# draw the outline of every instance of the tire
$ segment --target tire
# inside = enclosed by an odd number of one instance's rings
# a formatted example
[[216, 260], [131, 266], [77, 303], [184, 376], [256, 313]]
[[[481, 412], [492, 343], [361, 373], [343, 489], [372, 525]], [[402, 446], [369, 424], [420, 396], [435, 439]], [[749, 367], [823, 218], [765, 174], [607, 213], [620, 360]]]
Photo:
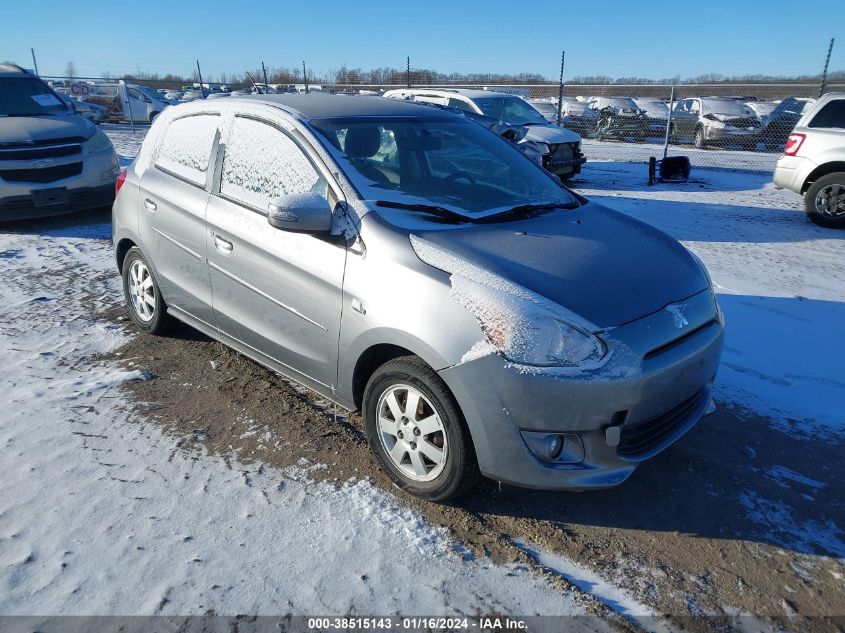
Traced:
[[805, 193], [805, 209], [810, 220], [821, 226], [829, 228], [845, 228], [845, 172], [835, 172], [824, 176], [815, 181]]
[[708, 145], [705, 136], [704, 129], [701, 127], [697, 127], [694, 134], [694, 144], [697, 149], [707, 149]]
[[[417, 356], [404, 356], [389, 361], [377, 369], [368, 381], [363, 398], [363, 409], [368, 443], [379, 465], [400, 489], [428, 501], [443, 502], [464, 494], [477, 483], [479, 475], [475, 452], [464, 418], [454, 398], [441, 378]], [[418, 403], [417, 407], [409, 406], [409, 400]]]
[[131, 317], [136, 326], [143, 331], [155, 335], [165, 334], [172, 329], [175, 320], [167, 314], [167, 307], [161, 295], [158, 284], [152, 274], [152, 270], [138, 247], [131, 247], [127, 253], [122, 264], [122, 274], [124, 297]]

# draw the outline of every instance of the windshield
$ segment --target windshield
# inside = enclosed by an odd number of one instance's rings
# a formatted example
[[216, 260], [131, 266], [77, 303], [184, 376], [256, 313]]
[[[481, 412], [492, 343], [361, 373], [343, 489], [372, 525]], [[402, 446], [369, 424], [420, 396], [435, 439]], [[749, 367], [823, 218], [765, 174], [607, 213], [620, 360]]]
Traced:
[[0, 116], [29, 116], [66, 115], [71, 113], [68, 105], [61, 100], [38, 78], [28, 77], [7, 77], [0, 79]]
[[702, 100], [703, 114], [716, 114], [740, 117], [751, 116], [755, 116], [748, 106], [738, 101], [728, 99], [712, 100]]
[[539, 112], [542, 113], [552, 114], [556, 114], [556, 107], [554, 104], [547, 102], [538, 102], [530, 104]]
[[161, 95], [155, 90], [149, 87], [140, 85], [136, 87], [145, 95], [150, 98], [154, 100], [161, 100], [162, 95]]
[[638, 110], [637, 105], [631, 98], [617, 97], [602, 97], [595, 99], [594, 103], [596, 108], [600, 110], [608, 107], [623, 110], [627, 109], [634, 110]]
[[515, 124], [519, 125], [532, 123], [544, 125], [548, 123], [543, 116], [529, 104], [522, 99], [512, 96], [494, 96], [488, 97], [473, 98], [472, 101], [481, 109], [483, 114], [509, 124]]
[[526, 204], [577, 204], [573, 196], [549, 174], [509, 143], [476, 123], [453, 118], [429, 119], [400, 117], [379, 121], [356, 119], [324, 119], [311, 122], [364, 200], [417, 205], [433, 205], [469, 215], [484, 215]]
[[669, 108], [667, 104], [658, 100], [636, 100], [636, 104], [639, 108], [641, 110], [652, 116], [659, 116], [668, 117], [669, 113]]

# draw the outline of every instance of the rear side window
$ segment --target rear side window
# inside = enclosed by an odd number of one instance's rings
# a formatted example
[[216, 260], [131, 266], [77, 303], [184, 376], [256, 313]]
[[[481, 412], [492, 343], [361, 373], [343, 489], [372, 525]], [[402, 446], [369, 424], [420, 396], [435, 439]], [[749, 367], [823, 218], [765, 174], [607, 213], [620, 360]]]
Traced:
[[209, 165], [211, 152], [220, 117], [216, 115], [195, 115], [174, 120], [169, 125], [159, 146], [156, 156], [155, 165], [173, 174], [199, 186], [204, 186]]
[[845, 99], [839, 99], [828, 102], [813, 118], [808, 127], [813, 128], [836, 128], [845, 129]]
[[327, 183], [296, 143], [285, 133], [273, 126], [253, 119], [236, 117], [227, 141], [222, 169], [220, 192], [224, 196], [264, 211], [282, 196], [297, 193], [316, 192], [327, 197]]

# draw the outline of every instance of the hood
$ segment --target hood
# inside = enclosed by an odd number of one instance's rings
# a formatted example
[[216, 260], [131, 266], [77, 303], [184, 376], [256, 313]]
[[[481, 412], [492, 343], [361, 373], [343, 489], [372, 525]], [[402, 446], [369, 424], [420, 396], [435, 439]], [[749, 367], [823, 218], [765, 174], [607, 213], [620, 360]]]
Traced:
[[81, 141], [90, 138], [96, 132], [96, 127], [82, 116], [76, 115], [60, 116], [6, 117], [0, 117], [0, 145], [37, 144], [42, 144], [52, 141], [60, 141], [70, 139]]
[[551, 144], [569, 143], [580, 142], [581, 138], [578, 134], [570, 130], [553, 125], [530, 125], [524, 127], [528, 130], [524, 140], [526, 140]]
[[622, 325], [657, 311], [670, 303], [687, 298], [707, 288], [709, 284], [697, 262], [679, 242], [649, 225], [593, 202], [573, 211], [553, 211], [537, 218], [492, 224], [471, 225], [450, 230], [413, 230], [415, 236], [538, 294], [579, 315], [601, 329]]

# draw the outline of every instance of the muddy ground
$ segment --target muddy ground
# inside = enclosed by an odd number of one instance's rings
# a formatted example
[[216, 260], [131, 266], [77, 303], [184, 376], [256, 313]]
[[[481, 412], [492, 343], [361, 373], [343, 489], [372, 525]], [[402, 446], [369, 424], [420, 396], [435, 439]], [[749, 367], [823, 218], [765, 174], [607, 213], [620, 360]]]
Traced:
[[[687, 629], [723, 629], [724, 621], [689, 616], [751, 614], [784, 624], [788, 630], [845, 630], [845, 621], [819, 620], [818, 616], [845, 616], [845, 553], [835, 519], [841, 524], [845, 512], [843, 438], [797, 438], [751, 412], [721, 407], [670, 449], [639, 468], [629, 481], [614, 490], [577, 493], [550, 493], [503, 487], [486, 479], [471, 495], [452, 505], [430, 504], [396, 491], [397, 501], [421, 513], [431, 524], [446, 527], [471, 556], [488, 556], [494, 561], [533, 562], [513, 541], [528, 542], [568, 557], [595, 570]], [[208, 452], [280, 467], [299, 464], [302, 458], [327, 467], [310, 471], [315, 478], [341, 483], [351, 478], [366, 478], [385, 490], [394, 488], [371, 460], [360, 416], [336, 413], [329, 402], [183, 325], [167, 338], [138, 334], [114, 354], [122, 364], [150, 372], [155, 378], [125, 385], [141, 413], [178, 437], [184, 450], [204, 449]], [[116, 308], [102, 317], [129, 325], [123, 308]], [[777, 474], [805, 472], [813, 464], [813, 480]]]

